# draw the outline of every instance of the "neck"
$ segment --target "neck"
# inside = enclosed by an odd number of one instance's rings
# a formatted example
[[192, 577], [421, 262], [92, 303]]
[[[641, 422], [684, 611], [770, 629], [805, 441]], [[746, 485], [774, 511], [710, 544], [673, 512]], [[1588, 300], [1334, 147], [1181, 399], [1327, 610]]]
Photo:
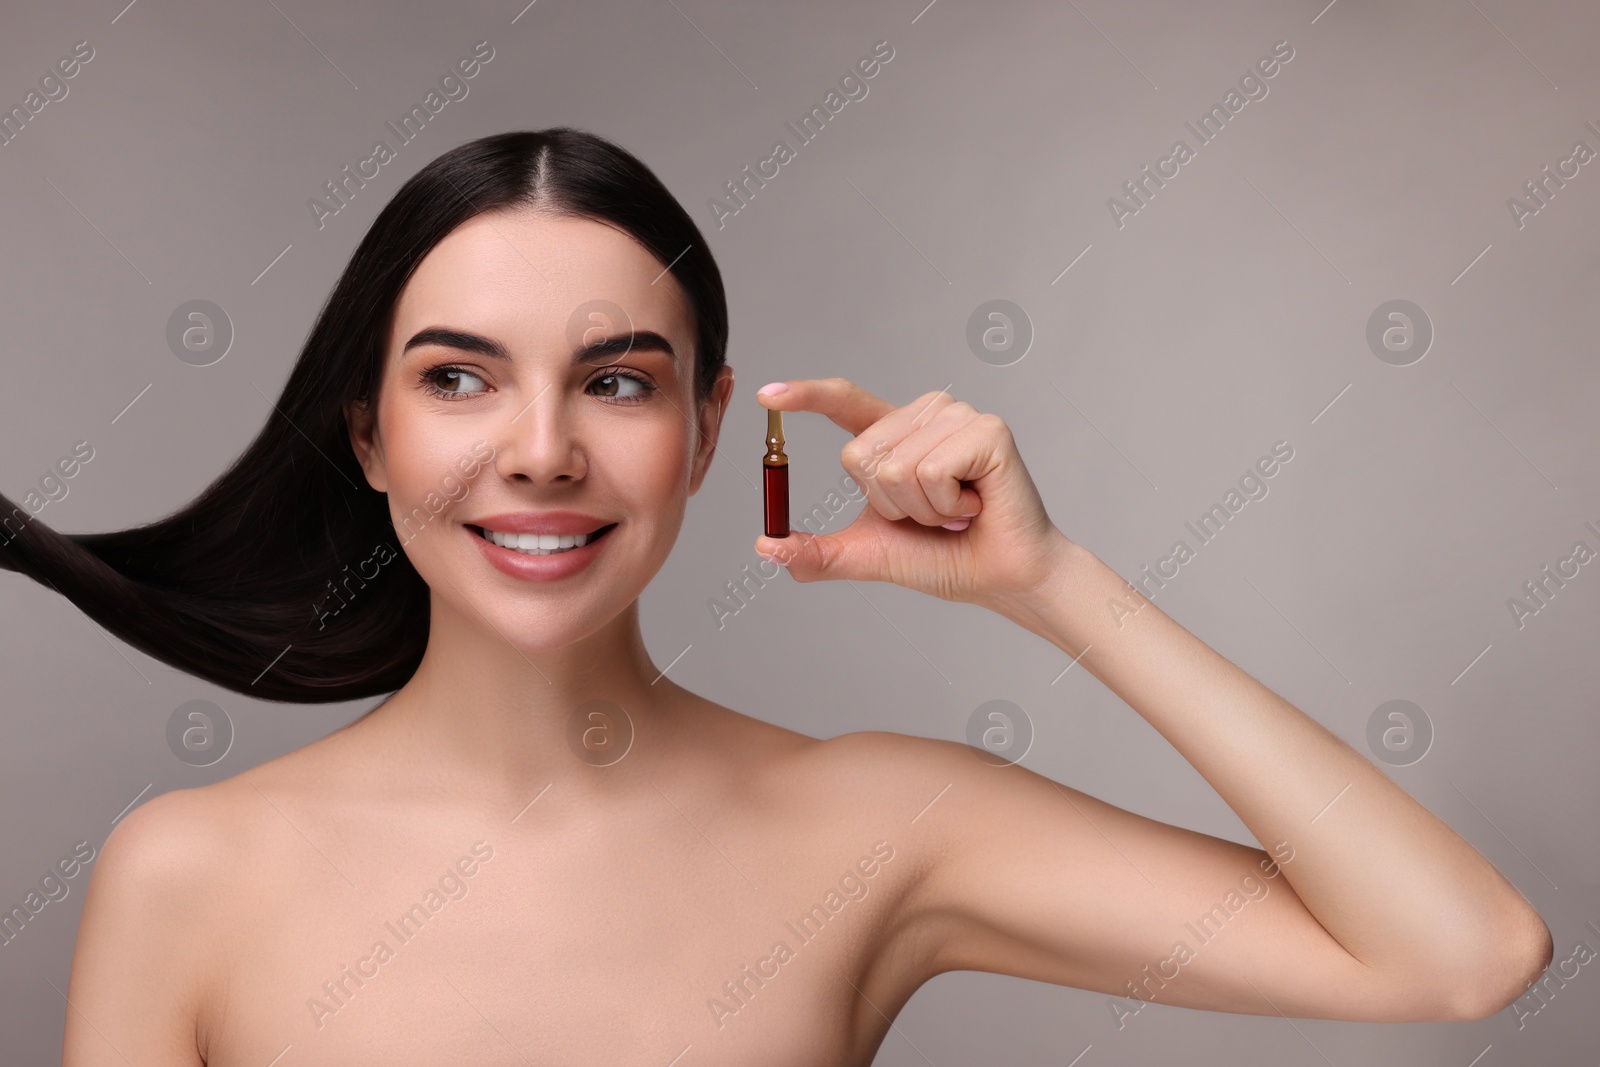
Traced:
[[549, 783], [606, 791], [638, 784], [671, 736], [672, 711], [688, 693], [661, 674], [649, 658], [639, 627], [637, 599], [593, 633], [556, 649], [519, 651], [481, 618], [465, 619], [436, 596], [432, 597], [429, 641], [418, 670], [402, 689], [367, 716], [367, 727], [386, 731], [397, 747], [397, 757], [428, 768], [428, 776], [448, 780], [454, 790], [465, 779], [475, 789], [529, 797]]

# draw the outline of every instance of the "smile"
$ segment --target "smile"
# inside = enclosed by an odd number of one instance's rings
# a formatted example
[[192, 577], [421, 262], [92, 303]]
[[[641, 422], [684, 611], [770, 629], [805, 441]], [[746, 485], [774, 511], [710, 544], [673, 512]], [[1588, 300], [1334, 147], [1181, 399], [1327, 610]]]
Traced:
[[528, 555], [539, 556], [558, 555], [600, 539], [617, 525], [613, 522], [589, 533], [573, 535], [503, 533], [478, 526], [468, 527], [481, 537], [496, 545]]

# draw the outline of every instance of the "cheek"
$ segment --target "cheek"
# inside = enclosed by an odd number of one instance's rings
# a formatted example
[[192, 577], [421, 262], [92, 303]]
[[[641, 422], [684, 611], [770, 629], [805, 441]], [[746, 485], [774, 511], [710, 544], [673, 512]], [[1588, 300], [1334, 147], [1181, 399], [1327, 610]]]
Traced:
[[609, 481], [625, 480], [636, 492], [654, 495], [671, 495], [680, 479], [680, 472], [687, 470], [691, 461], [690, 430], [677, 414], [662, 412], [659, 418], [628, 424], [613, 424], [595, 427], [589, 439], [592, 467], [606, 475]]
[[383, 426], [387, 483], [392, 512], [409, 512], [419, 506], [438, 511], [462, 500], [488, 472], [484, 468], [470, 482], [461, 475], [462, 456], [476, 462], [473, 445], [482, 435], [474, 435], [461, 420], [408, 418], [397, 412], [397, 417]]
[[606, 486], [602, 495], [614, 494], [632, 515], [641, 530], [650, 529], [650, 538], [667, 547], [682, 521], [688, 498], [688, 485], [692, 467], [692, 453], [689, 430], [675, 420], [663, 422], [648, 428], [639, 427], [640, 433], [608, 438], [603, 451], [591, 451], [590, 476]]
[[694, 432], [687, 424], [675, 422], [669, 431], [659, 437], [651, 451], [655, 453], [651, 459], [652, 474], [659, 495], [671, 497], [685, 494], [692, 471], [694, 456]]

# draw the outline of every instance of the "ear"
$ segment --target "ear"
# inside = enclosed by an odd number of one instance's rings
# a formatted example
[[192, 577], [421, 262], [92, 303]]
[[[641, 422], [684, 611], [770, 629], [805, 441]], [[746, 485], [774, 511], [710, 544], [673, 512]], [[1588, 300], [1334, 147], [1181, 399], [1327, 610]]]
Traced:
[[714, 453], [723, 419], [734, 384], [734, 371], [726, 364], [720, 368], [708, 397], [701, 406], [698, 416], [698, 444], [692, 468], [689, 495], [693, 496], [700, 488]]
[[378, 492], [387, 492], [386, 470], [381, 443], [378, 437], [375, 406], [369, 401], [356, 401], [344, 408], [351, 447], [358, 462], [365, 473], [370, 486]]

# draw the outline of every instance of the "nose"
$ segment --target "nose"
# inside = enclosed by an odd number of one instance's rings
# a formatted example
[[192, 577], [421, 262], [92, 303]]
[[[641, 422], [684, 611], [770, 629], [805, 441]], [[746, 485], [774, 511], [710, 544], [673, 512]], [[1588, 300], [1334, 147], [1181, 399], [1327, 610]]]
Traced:
[[526, 481], [538, 485], [559, 485], [581, 480], [587, 469], [586, 454], [578, 435], [573, 414], [568, 409], [562, 388], [547, 383], [520, 411], [511, 413], [502, 429], [496, 469], [509, 481]]

